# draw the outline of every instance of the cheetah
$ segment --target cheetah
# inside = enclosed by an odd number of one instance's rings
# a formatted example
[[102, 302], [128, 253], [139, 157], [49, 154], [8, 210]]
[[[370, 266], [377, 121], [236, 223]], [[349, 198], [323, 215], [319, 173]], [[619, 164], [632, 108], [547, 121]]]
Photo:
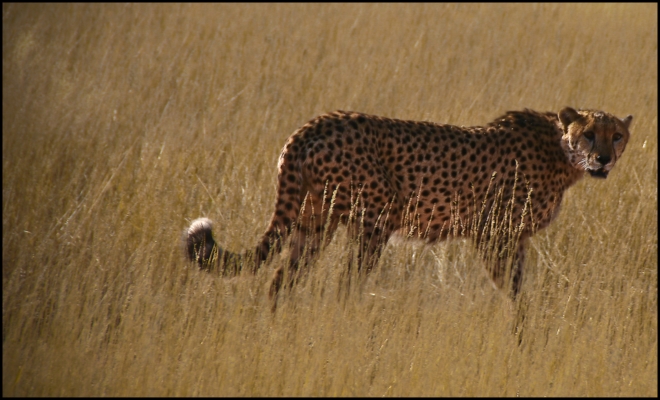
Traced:
[[234, 275], [245, 269], [254, 273], [274, 254], [280, 252], [288, 237], [291, 248], [288, 264], [275, 270], [268, 293], [274, 298], [284, 283], [293, 285], [302, 262], [309, 263], [330, 240], [340, 223], [347, 225], [349, 236], [355, 240], [357, 256], [351, 258], [359, 270], [367, 272], [373, 268], [390, 236], [394, 234], [419, 238], [430, 244], [452, 237], [470, 237], [484, 258], [490, 278], [498, 288], [509, 287], [509, 294], [514, 301], [521, 288], [526, 241], [529, 237], [547, 226], [558, 214], [564, 192], [587, 173], [596, 178], [606, 178], [623, 153], [630, 136], [631, 114], [622, 120], [603, 111], [566, 108], [558, 112], [510, 111], [484, 126], [462, 127], [435, 123], [394, 119], [354, 112], [337, 111], [316, 117], [297, 130], [287, 139], [279, 158], [275, 209], [267, 229], [252, 252], [234, 253], [219, 246], [213, 237], [211, 221], [205, 218], [196, 219], [183, 234], [187, 257], [204, 269], [218, 269], [223, 275]]

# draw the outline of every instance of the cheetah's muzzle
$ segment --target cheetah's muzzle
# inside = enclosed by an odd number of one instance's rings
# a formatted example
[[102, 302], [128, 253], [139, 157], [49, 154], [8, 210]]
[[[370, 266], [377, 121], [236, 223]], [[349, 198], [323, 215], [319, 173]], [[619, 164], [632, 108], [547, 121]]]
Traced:
[[607, 171], [601, 168], [602, 169], [594, 170], [588, 170], [589, 173], [592, 177], [606, 179], [608, 175], [609, 171]]

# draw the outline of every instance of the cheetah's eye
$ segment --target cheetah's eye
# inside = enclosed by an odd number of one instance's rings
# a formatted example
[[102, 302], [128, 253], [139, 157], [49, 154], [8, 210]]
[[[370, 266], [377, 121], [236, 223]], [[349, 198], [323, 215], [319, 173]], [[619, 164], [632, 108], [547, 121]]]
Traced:
[[593, 141], [595, 137], [595, 135], [593, 131], [587, 131], [583, 133], [583, 134], [586, 139], [590, 141]]
[[615, 133], [617, 134], [613, 135], [613, 141], [616, 142], [620, 141], [623, 137], [623, 135], [619, 133]]

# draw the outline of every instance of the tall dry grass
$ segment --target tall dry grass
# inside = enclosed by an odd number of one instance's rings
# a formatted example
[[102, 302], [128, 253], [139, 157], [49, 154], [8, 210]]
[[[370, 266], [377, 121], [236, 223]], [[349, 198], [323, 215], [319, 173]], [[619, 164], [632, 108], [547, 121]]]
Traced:
[[[3, 396], [243, 395], [657, 396], [657, 4], [545, 5], [43, 5], [3, 4], [2, 238], [3, 286]], [[557, 110], [566, 105], [634, 116], [631, 142], [607, 181], [585, 179], [568, 192], [558, 220], [531, 240], [520, 310], [514, 309], [503, 294], [492, 287], [474, 250], [460, 241], [424, 248], [405, 243], [388, 246], [377, 271], [342, 295], [338, 278], [346, 263], [346, 237], [340, 232], [302, 283], [284, 295], [277, 313], [271, 314], [265, 288], [279, 259], [256, 275], [225, 279], [201, 272], [184, 261], [179, 234], [192, 219], [204, 215], [216, 221], [216, 239], [233, 251], [252, 246], [266, 225], [274, 203], [276, 162], [285, 139], [293, 130], [317, 114], [339, 108], [395, 117], [467, 125], [484, 123], [511, 109]], [[524, 328], [522, 342], [513, 331]]]

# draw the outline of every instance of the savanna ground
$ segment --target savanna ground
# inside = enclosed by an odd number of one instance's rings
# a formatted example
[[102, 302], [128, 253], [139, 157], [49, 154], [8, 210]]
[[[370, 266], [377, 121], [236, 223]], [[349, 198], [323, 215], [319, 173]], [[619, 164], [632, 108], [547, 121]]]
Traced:
[[[3, 5], [2, 236], [2, 396], [246, 395], [482, 396], [657, 396], [657, 5], [444, 5]], [[339, 233], [301, 284], [283, 295], [277, 313], [271, 314], [266, 291], [273, 270], [285, 255], [255, 275], [226, 279], [202, 272], [184, 261], [180, 234], [192, 219], [205, 215], [215, 221], [216, 238], [233, 251], [253, 246], [267, 224], [274, 203], [276, 163], [284, 141], [296, 128], [322, 112], [343, 108], [391, 117], [467, 125], [484, 124], [505, 111], [526, 108], [554, 112], [564, 106], [603, 109], [622, 117], [633, 113], [632, 137], [625, 153], [607, 180], [584, 179], [568, 191], [558, 220], [530, 241], [522, 299], [515, 307], [491, 284], [474, 249], [460, 240], [424, 248], [407, 242], [388, 246], [376, 271], [340, 296], [339, 275], [347, 261], [346, 236]]]

